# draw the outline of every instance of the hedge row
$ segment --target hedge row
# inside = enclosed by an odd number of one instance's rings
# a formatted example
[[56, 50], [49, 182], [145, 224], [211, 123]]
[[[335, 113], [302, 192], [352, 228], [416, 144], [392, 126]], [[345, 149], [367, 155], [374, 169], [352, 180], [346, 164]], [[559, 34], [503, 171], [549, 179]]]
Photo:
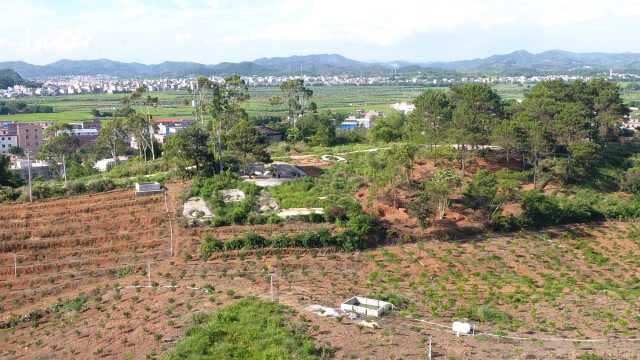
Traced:
[[309, 232], [292, 235], [281, 234], [268, 239], [257, 234], [250, 232], [230, 240], [224, 242], [215, 238], [210, 235], [205, 236], [201, 242], [200, 251], [201, 258], [208, 259], [213, 252], [222, 252], [236, 250], [251, 250], [267, 248], [305, 248], [310, 249], [317, 248], [334, 247], [344, 251], [353, 251], [365, 248], [365, 242], [363, 238], [352, 231], [346, 230], [333, 236], [327, 229], [323, 229], [316, 232]]

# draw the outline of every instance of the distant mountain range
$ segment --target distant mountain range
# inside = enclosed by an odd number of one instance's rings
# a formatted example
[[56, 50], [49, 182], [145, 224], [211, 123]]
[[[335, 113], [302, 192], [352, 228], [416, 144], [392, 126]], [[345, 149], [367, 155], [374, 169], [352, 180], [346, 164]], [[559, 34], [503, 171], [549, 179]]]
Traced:
[[214, 65], [208, 65], [192, 62], [164, 62], [160, 64], [152, 65], [119, 62], [105, 59], [95, 60], [62, 60], [46, 65], [34, 65], [23, 62], [0, 62], [0, 69], [12, 69], [26, 78], [35, 79], [53, 76], [78, 75], [105, 75], [121, 77], [153, 77], [199, 75], [227, 75], [231, 74], [250, 75], [293, 75], [297, 74], [320, 75], [351, 74], [389, 74], [395, 71], [400, 74], [405, 73], [483, 73], [508, 75], [574, 72], [578, 73], [601, 72], [612, 68], [618, 71], [629, 71], [640, 72], [640, 53], [577, 53], [555, 50], [534, 54], [521, 50], [507, 54], [491, 56], [487, 58], [460, 61], [417, 63], [403, 61], [389, 62], [364, 62], [353, 60], [337, 54], [327, 54], [283, 57], [263, 58], [252, 61], [235, 63], [226, 62]]
[[434, 62], [427, 64], [428, 67], [462, 72], [509, 73], [528, 72], [571, 72], [600, 71], [614, 69], [619, 71], [624, 70], [636, 71], [640, 70], [640, 53], [577, 53], [559, 50], [553, 50], [535, 54], [520, 50], [508, 54], [491, 56], [487, 58], [448, 62]]

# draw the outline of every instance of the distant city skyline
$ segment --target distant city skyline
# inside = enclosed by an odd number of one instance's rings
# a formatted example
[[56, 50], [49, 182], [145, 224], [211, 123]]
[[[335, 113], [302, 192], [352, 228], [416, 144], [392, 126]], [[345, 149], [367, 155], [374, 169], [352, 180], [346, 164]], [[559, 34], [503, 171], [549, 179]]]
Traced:
[[192, 61], [207, 64], [226, 62], [250, 61], [257, 58], [325, 53], [337, 53], [359, 61], [383, 61], [404, 60], [416, 62], [447, 61], [484, 57], [523, 49], [535, 53], [553, 49], [583, 52], [640, 52], [640, 30], [636, 25], [640, 12], [640, 2], [636, 0], [556, 0], [522, 1], [490, 0], [486, 1], [468, 0], [433, 1], [429, 0], [398, 0], [391, 2], [355, 0], [332, 0], [316, 1], [294, 0], [239, 1], [227, 0], [127, 0], [100, 1], [79, 0], [2, 0], [4, 17], [0, 25], [0, 61], [23, 61], [43, 65], [62, 59], [93, 59], [106, 58], [119, 61], [154, 64], [166, 61]]

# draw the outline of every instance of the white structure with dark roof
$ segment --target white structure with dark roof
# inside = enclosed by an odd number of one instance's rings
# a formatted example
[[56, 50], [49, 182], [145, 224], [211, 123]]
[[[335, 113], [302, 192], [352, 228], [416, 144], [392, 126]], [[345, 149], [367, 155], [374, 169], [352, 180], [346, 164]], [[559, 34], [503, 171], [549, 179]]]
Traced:
[[415, 109], [415, 105], [410, 103], [402, 102], [400, 103], [395, 103], [391, 105], [391, 108], [395, 110], [404, 114], [408, 114], [414, 111]]

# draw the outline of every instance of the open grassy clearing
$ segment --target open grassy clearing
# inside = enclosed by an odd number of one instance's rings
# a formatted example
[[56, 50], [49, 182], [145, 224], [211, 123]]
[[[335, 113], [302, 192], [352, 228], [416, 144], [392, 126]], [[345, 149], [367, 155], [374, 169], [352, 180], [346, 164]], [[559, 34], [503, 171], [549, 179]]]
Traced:
[[164, 359], [170, 360], [177, 359], [194, 359], [204, 357], [215, 359], [229, 358], [248, 359], [283, 359], [287, 358], [304, 359], [327, 358], [331, 355], [330, 349], [317, 349], [312, 339], [305, 335], [308, 326], [303, 323], [296, 326], [286, 323], [296, 314], [285, 307], [271, 302], [262, 301], [255, 298], [248, 298], [208, 316], [198, 317], [196, 326], [188, 331], [186, 337], [177, 344], [175, 350]]

